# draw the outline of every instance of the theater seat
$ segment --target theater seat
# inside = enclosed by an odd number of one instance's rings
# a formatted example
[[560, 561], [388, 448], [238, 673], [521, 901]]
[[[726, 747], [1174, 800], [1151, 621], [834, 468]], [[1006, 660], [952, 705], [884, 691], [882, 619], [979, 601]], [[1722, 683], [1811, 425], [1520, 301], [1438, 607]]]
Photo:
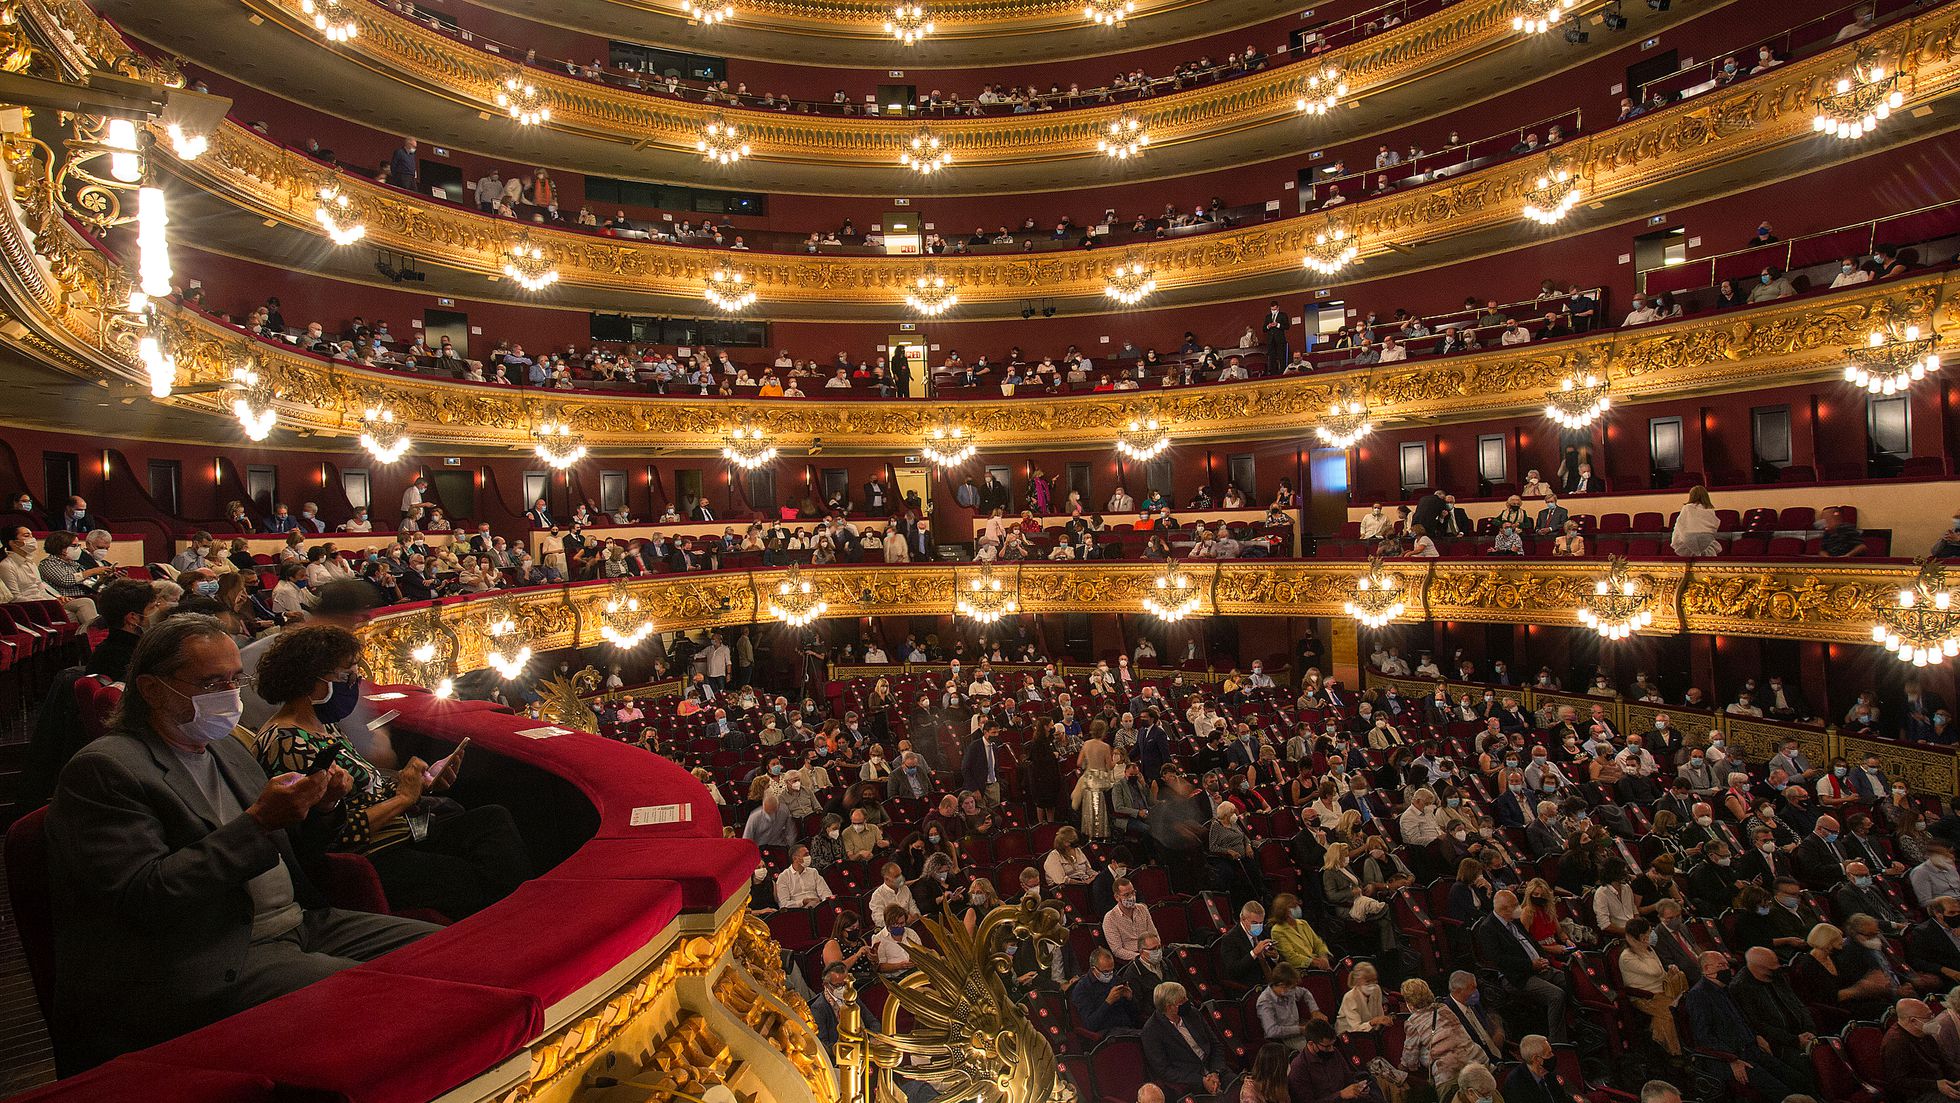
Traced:
[[1810, 483], [1816, 481], [1816, 474], [1813, 467], [1806, 465], [1792, 465], [1782, 468], [1778, 475], [1777, 482], [1786, 484], [1793, 483]]
[[46, 834], [47, 808], [41, 807], [22, 816], [6, 830], [4, 853], [8, 894], [35, 996], [44, 1020], [52, 1023], [52, 1002], [54, 979], [54, 931], [50, 898]]
[[1810, 529], [1816, 520], [1816, 511], [1811, 507], [1787, 507], [1779, 511], [1774, 528], [1781, 531], [1801, 531]]

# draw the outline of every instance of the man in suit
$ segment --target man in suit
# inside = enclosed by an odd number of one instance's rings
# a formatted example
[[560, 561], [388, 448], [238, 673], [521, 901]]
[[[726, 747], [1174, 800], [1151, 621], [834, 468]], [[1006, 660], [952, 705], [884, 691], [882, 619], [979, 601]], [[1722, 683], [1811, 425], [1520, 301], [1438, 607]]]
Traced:
[[1690, 748], [1688, 760], [1677, 769], [1677, 776], [1686, 780], [1697, 797], [1708, 799], [1720, 794], [1726, 786], [1726, 779], [1723, 775], [1723, 771], [1707, 758], [1702, 747]]
[[1684, 912], [1680, 903], [1670, 898], [1663, 898], [1655, 907], [1655, 949], [1663, 964], [1681, 969], [1686, 976], [1693, 976], [1699, 973], [1698, 959], [1700, 951], [1687, 932]]
[[1854, 859], [1845, 864], [1845, 880], [1832, 891], [1831, 898], [1837, 914], [1847, 917], [1860, 914], [1868, 915], [1881, 924], [1887, 934], [1898, 935], [1908, 929], [1904, 913], [1888, 894], [1877, 889], [1869, 867], [1865, 862]]
[[389, 177], [387, 182], [397, 187], [410, 191], [418, 191], [419, 165], [417, 140], [413, 136], [405, 138], [403, 144], [392, 153], [389, 163]]
[[690, 520], [696, 522], [711, 522], [717, 519], [715, 514], [705, 497], [696, 499], [688, 514]]
[[1264, 337], [1266, 353], [1266, 375], [1275, 375], [1284, 370], [1288, 362], [1288, 337], [1291, 320], [1281, 307], [1277, 300], [1273, 300], [1262, 322], [1262, 332]]
[[1927, 908], [1928, 918], [1912, 927], [1906, 938], [1906, 961], [1915, 970], [1943, 978], [1943, 984], [1960, 984], [1960, 929], [1960, 902], [1951, 897], [1941, 896], [1931, 901]]
[[1149, 835], [1149, 812], [1153, 801], [1150, 784], [1145, 780], [1140, 763], [1132, 761], [1126, 765], [1125, 777], [1110, 790], [1111, 815], [1126, 837], [1139, 842], [1147, 842]]
[[1442, 518], [1448, 507], [1447, 497], [1441, 489], [1437, 489], [1422, 498], [1415, 508], [1410, 521], [1410, 530], [1419, 525], [1427, 532], [1433, 535], [1441, 533]]
[[930, 795], [933, 787], [931, 775], [916, 752], [907, 751], [901, 761], [900, 768], [893, 771], [887, 781], [887, 796], [894, 799], [924, 799]]
[[491, 525], [487, 522], [481, 522], [476, 533], [470, 537], [469, 545], [472, 552], [481, 555], [490, 554], [494, 548], [494, 536], [491, 531]]
[[1795, 852], [1796, 876], [1805, 887], [1814, 890], [1825, 890], [1843, 880], [1846, 854], [1839, 842], [1839, 823], [1832, 815], [1819, 816], [1812, 832], [1805, 837]]
[[1709, 950], [1700, 957], [1701, 979], [1682, 997], [1691, 1025], [1691, 1035], [1698, 1047], [1723, 1056], [1701, 1057], [1698, 1062], [1707, 1074], [1722, 1083], [1739, 1082], [1748, 1085], [1758, 1098], [1777, 1100], [1804, 1089], [1798, 1086], [1809, 1082], [1809, 1073], [1784, 1057], [1758, 1035], [1735, 1002], [1728, 986], [1729, 960], [1725, 954]]
[[1229, 768], [1240, 771], [1248, 769], [1258, 761], [1259, 741], [1248, 724], [1241, 723], [1235, 738], [1227, 746], [1225, 752], [1226, 763]]
[[1542, 953], [1518, 920], [1519, 903], [1516, 893], [1502, 889], [1493, 896], [1493, 914], [1480, 921], [1472, 931], [1478, 958], [1500, 972], [1520, 998], [1537, 1006], [1546, 1020], [1547, 1034], [1556, 1045], [1568, 1038], [1569, 1019], [1576, 1010], [1568, 978], [1560, 968]]
[[808, 1004], [819, 1042], [825, 1047], [825, 1052], [831, 1052], [838, 1039], [838, 1021], [837, 1008], [855, 998], [851, 991], [852, 985], [849, 968], [841, 961], [829, 963], [824, 969], [822, 979], [822, 991]]
[[1795, 867], [1788, 853], [1775, 844], [1773, 831], [1766, 827], [1758, 827], [1751, 835], [1751, 846], [1736, 862], [1738, 880], [1755, 881], [1767, 889], [1779, 879], [1795, 877]]
[[537, 498], [531, 508], [525, 512], [525, 517], [533, 529], [550, 529], [556, 526], [545, 498]]
[[1686, 891], [1698, 914], [1710, 916], [1716, 915], [1731, 906], [1737, 893], [1739, 881], [1733, 857], [1728, 844], [1718, 841], [1708, 844], [1704, 852], [1704, 859], [1688, 872]]
[[1530, 714], [1515, 697], [1505, 696], [1501, 701], [1497, 714], [1501, 731], [1505, 734], [1528, 732], [1534, 725]]
[[1525, 788], [1522, 773], [1516, 770], [1505, 770], [1502, 775], [1502, 790], [1491, 805], [1492, 815], [1501, 826], [1527, 829], [1537, 823], [1541, 817], [1537, 813], [1531, 796]]
[[1538, 513], [1534, 521], [1534, 527], [1538, 533], [1550, 535], [1558, 533], [1569, 518], [1569, 512], [1563, 507], [1559, 505], [1556, 496], [1548, 493], [1544, 499], [1545, 504]]
[[61, 531], [65, 531], [78, 535], [85, 535], [90, 532], [104, 527], [95, 516], [89, 512], [86, 500], [82, 496], [76, 495], [69, 498], [66, 509], [59, 515], [50, 519], [52, 528]]
[[1136, 745], [1136, 761], [1140, 767], [1143, 779], [1148, 784], [1154, 786], [1169, 758], [1169, 733], [1158, 713], [1153, 710], [1145, 714], [1144, 725], [1138, 735]]
[[[1465, 538], [1474, 535], [1474, 529], [1466, 511], [1457, 505], [1454, 495], [1445, 495], [1446, 507], [1440, 519], [1444, 525], [1442, 535]], [[1470, 675], [1464, 675], [1463, 681], [1475, 681]]]
[[1694, 826], [1696, 800], [1688, 783], [1677, 776], [1672, 782], [1667, 792], [1654, 801], [1651, 807], [1654, 812], [1666, 811], [1674, 816], [1677, 824]]
[[302, 870], [289, 831], [303, 832], [324, 846], [338, 828], [337, 807], [352, 781], [339, 767], [270, 779], [233, 731], [242, 711], [240, 654], [221, 624], [209, 616], [183, 614], [146, 629], [131, 658], [123, 704], [113, 731], [82, 748], [61, 773], [46, 824], [56, 947], [54, 1028], [66, 1074], [205, 1025], [402, 946], [435, 929], [418, 921], [327, 908]]
[[1142, 1023], [1129, 986], [1117, 975], [1114, 957], [1108, 949], [1098, 946], [1090, 954], [1089, 971], [1076, 978], [1069, 988], [1069, 996], [1077, 1021], [1088, 1030], [1101, 1033], [1117, 1030], [1136, 1030]]
[[1265, 985], [1268, 971], [1278, 962], [1277, 946], [1267, 935], [1264, 907], [1258, 900], [1249, 900], [1241, 908], [1237, 925], [1220, 939], [1216, 949], [1218, 977], [1239, 992]]
[[1456, 970], [1448, 978], [1447, 995], [1439, 1001], [1444, 1010], [1454, 1018], [1472, 1047], [1470, 1057], [1472, 1062], [1494, 1065], [1503, 1059], [1504, 1033], [1502, 1025], [1491, 1012], [1485, 1009], [1476, 976], [1467, 970]]
[[1151, 1082], [1163, 1089], [1166, 1099], [1176, 1099], [1187, 1094], [1217, 1094], [1222, 1087], [1222, 1075], [1231, 1070], [1223, 1049], [1216, 1043], [1202, 1015], [1189, 1013], [1187, 991], [1181, 983], [1165, 982], [1157, 986], [1152, 996], [1156, 1011], [1142, 1029], [1140, 1040], [1146, 1070]]
[[1000, 804], [1000, 790], [996, 738], [999, 728], [997, 722], [987, 721], [978, 735], [967, 747], [963, 757], [962, 767], [963, 785], [966, 790], [982, 794], [990, 806]]
[[1519, 1043], [1520, 1063], [1503, 1082], [1503, 1096], [1507, 1103], [1565, 1103], [1578, 1097], [1565, 1085], [1552, 1063], [1553, 1054], [1549, 1040], [1543, 1035], [1526, 1035]]
[[864, 484], [865, 512], [872, 516], [888, 516], [892, 511], [892, 499], [888, 488], [882, 477], [873, 477]]
[[[1730, 985], [1731, 998], [1758, 1036], [1768, 1040], [1774, 1051], [1793, 1054], [1805, 1051], [1816, 1038], [1815, 1024], [1809, 1012], [1782, 974], [1775, 951], [1756, 945], [1745, 952], [1745, 972]], [[1814, 1083], [1806, 1082], [1803, 1086], [1807, 1091]]]

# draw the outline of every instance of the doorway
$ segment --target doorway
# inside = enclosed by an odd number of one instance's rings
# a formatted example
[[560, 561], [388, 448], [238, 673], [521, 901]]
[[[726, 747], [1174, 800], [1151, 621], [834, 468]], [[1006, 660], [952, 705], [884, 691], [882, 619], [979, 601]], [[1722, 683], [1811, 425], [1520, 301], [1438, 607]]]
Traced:
[[1687, 260], [1686, 228], [1676, 227], [1669, 229], [1637, 236], [1634, 240], [1634, 266], [1638, 274], [1641, 293], [1645, 293], [1647, 277], [1655, 270], [1684, 264]]
[[433, 496], [453, 523], [476, 518], [475, 499], [475, 477], [466, 471], [436, 470], [427, 473]]
[[79, 493], [79, 464], [76, 454], [48, 452], [43, 454], [43, 477], [45, 490], [42, 503], [51, 508], [57, 505], [64, 506], [69, 498]]
[[931, 372], [928, 361], [929, 346], [924, 338], [918, 333], [890, 335], [887, 340], [887, 351], [888, 361], [895, 365], [902, 350], [906, 363], [904, 397], [926, 398]]
[[468, 357], [468, 329], [467, 314], [462, 312], [436, 309], [425, 309], [423, 313], [423, 334], [425, 343], [433, 350], [439, 348], [442, 337], [448, 337], [460, 356]]
[[930, 469], [923, 467], [894, 467], [893, 474], [896, 492], [902, 502], [907, 494], [916, 493], [921, 501], [925, 518], [929, 520], [933, 511], [933, 499]]
[[464, 203], [465, 193], [463, 173], [460, 167], [424, 157], [419, 162], [419, 183], [424, 192], [454, 203]]

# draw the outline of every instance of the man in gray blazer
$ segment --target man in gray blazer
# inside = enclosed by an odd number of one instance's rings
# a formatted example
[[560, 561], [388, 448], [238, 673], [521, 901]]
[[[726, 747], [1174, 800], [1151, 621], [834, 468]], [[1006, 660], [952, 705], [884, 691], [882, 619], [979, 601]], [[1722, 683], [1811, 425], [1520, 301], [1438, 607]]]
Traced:
[[217, 619], [180, 614], [144, 631], [130, 662], [122, 704], [109, 733], [82, 748], [61, 773], [46, 819], [56, 954], [53, 1033], [64, 1075], [189, 1031], [400, 947], [436, 929], [420, 921], [326, 908], [300, 867], [289, 831], [329, 833], [351, 781], [340, 768], [268, 779], [250, 751], [232, 733], [241, 711], [239, 652]]

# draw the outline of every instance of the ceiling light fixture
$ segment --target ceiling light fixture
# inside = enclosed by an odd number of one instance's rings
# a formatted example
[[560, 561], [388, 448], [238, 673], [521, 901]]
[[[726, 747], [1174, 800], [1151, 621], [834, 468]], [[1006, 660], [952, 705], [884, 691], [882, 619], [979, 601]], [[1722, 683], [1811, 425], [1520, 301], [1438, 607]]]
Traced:
[[277, 416], [272, 404], [274, 394], [269, 383], [249, 364], [233, 369], [232, 377], [240, 392], [233, 402], [232, 410], [247, 438], [255, 442], [265, 440], [276, 423]]
[[1895, 110], [1902, 106], [1904, 98], [1900, 73], [1886, 70], [1882, 65], [1868, 65], [1863, 57], [1852, 68], [1850, 75], [1840, 78], [1818, 97], [1813, 123], [1816, 131], [1847, 140], [1858, 139], [1871, 132]]
[[1543, 34], [1559, 23], [1576, 4], [1576, 0], [1530, 0], [1524, 5], [1525, 11], [1513, 18], [1512, 25], [1514, 30], [1532, 34]]
[[1136, 116], [1126, 111], [1108, 124], [1104, 136], [1098, 140], [1097, 149], [1115, 160], [1125, 160], [1139, 156], [1147, 149], [1151, 139], [1147, 130]]
[[1359, 250], [1353, 236], [1343, 222], [1330, 218], [1325, 228], [1318, 232], [1303, 256], [1303, 266], [1321, 276], [1331, 276], [1356, 260]]
[[1912, 586], [1898, 591], [1895, 605], [1881, 608], [1872, 631], [1873, 642], [1886, 648], [1902, 662], [1921, 667], [1940, 664], [1960, 654], [1960, 610], [1956, 610], [1945, 580], [1945, 568], [1941, 563], [1921, 558], [1918, 562], [1920, 571]]
[[740, 130], [722, 116], [718, 115], [707, 123], [697, 138], [695, 147], [705, 161], [726, 167], [733, 165], [750, 155], [752, 147], [742, 138]]
[[547, 420], [536, 427], [531, 434], [534, 441], [534, 454], [544, 463], [556, 470], [565, 470], [575, 465], [586, 457], [587, 449], [580, 434], [575, 433], [567, 422]]
[[1580, 602], [1575, 614], [1580, 622], [1595, 630], [1602, 639], [1611, 641], [1624, 640], [1637, 631], [1652, 624], [1653, 618], [1647, 594], [1631, 577], [1624, 556], [1612, 556], [1609, 561], [1609, 571], [1605, 577], [1595, 580], [1592, 596]]
[[1401, 616], [1407, 609], [1401, 595], [1404, 591], [1398, 576], [1385, 570], [1380, 555], [1369, 558], [1368, 571], [1356, 580], [1354, 596], [1344, 604], [1344, 611], [1361, 625], [1372, 630], [1378, 630]]
[[947, 167], [952, 161], [952, 156], [944, 141], [928, 127], [923, 127], [910, 138], [899, 158], [901, 165], [923, 175], [931, 175]]
[[521, 71], [506, 77], [495, 96], [496, 104], [505, 110], [510, 118], [523, 126], [539, 125], [550, 121], [551, 109], [545, 105], [543, 92], [529, 81]]
[[1136, 6], [1133, 0], [1085, 0], [1083, 10], [1084, 18], [1099, 25], [1106, 26], [1120, 26], [1134, 11]]
[[955, 604], [957, 614], [984, 625], [990, 625], [1018, 611], [1017, 588], [1008, 590], [1003, 581], [995, 576], [990, 566], [984, 566], [968, 579], [964, 590], [955, 585], [959, 596]]
[[828, 605], [810, 582], [802, 577], [797, 566], [792, 563], [767, 604], [769, 612], [781, 622], [792, 627], [803, 627], [821, 618], [828, 609]]
[[301, 0], [301, 11], [310, 18], [316, 30], [331, 43], [340, 44], [351, 40], [358, 35], [358, 27], [347, 5], [341, 0]]
[[1901, 332], [1888, 325], [1871, 331], [1866, 345], [1844, 349], [1849, 362], [1844, 371], [1845, 380], [1861, 387], [1873, 394], [1892, 395], [1908, 390], [1912, 384], [1939, 370], [1940, 366], [1936, 336], [1921, 337], [1918, 325], [1908, 325]]
[[1155, 418], [1142, 421], [1133, 420], [1119, 432], [1115, 448], [1124, 455], [1139, 462], [1147, 462], [1166, 450], [1170, 442], [1170, 434]]
[[340, 246], [350, 245], [362, 239], [366, 232], [365, 224], [360, 221], [350, 198], [336, 180], [329, 178], [317, 188], [314, 219], [333, 244]]
[[533, 656], [533, 652], [522, 624], [516, 598], [505, 592], [492, 599], [484, 624], [484, 633], [488, 640], [485, 656], [485, 662], [507, 682], [521, 676]]
[[600, 636], [617, 649], [630, 650], [640, 645], [651, 635], [654, 629], [652, 618], [642, 614], [639, 599], [631, 594], [628, 582], [624, 577], [613, 580], [608, 598], [602, 607]]
[[1545, 411], [1547, 417], [1569, 431], [1586, 427], [1610, 410], [1609, 382], [1605, 376], [1586, 373], [1568, 377], [1561, 381], [1560, 390], [1548, 393]]
[[704, 298], [722, 312], [739, 313], [755, 303], [757, 295], [744, 274], [734, 269], [722, 268], [714, 271], [704, 280]]
[[1107, 278], [1104, 291], [1107, 297], [1124, 306], [1134, 305], [1151, 295], [1158, 288], [1154, 272], [1138, 261], [1118, 265]]
[[928, 431], [925, 435], [921, 450], [923, 458], [938, 467], [949, 468], [962, 466], [978, 452], [975, 444], [962, 427], [937, 426]]
[[1562, 220], [1584, 196], [1580, 179], [1567, 168], [1558, 167], [1546, 175], [1539, 177], [1534, 186], [1526, 192], [1523, 214], [1528, 218], [1543, 225], [1552, 225]]
[[1306, 76], [1301, 94], [1295, 101], [1296, 110], [1310, 116], [1322, 116], [1338, 104], [1349, 90], [1342, 71], [1332, 65], [1326, 65], [1320, 72]]
[[414, 683], [424, 686], [437, 698], [446, 699], [453, 697], [455, 690], [455, 674], [454, 659], [444, 641], [449, 634], [444, 626], [440, 610], [432, 605], [421, 614], [412, 636], [403, 642], [398, 653]]
[[704, 25], [713, 26], [729, 20], [735, 13], [735, 6], [731, 3], [697, 3], [693, 0], [682, 0], [680, 7], [690, 18]]
[[779, 449], [768, 443], [763, 430], [754, 426], [736, 426], [724, 434], [722, 456], [731, 463], [744, 470], [753, 470], [772, 463], [779, 455]]
[[1179, 570], [1176, 559], [1167, 559], [1141, 601], [1144, 610], [1168, 622], [1180, 621], [1198, 610], [1201, 601], [1198, 587], [1191, 576]]
[[1365, 400], [1351, 395], [1345, 399], [1332, 402], [1326, 415], [1315, 428], [1315, 434], [1324, 443], [1331, 447], [1342, 450], [1350, 449], [1372, 432], [1371, 414]]
[[905, 303], [923, 316], [934, 317], [944, 313], [956, 305], [959, 300], [956, 287], [929, 269], [919, 276], [905, 294]]
[[912, 46], [934, 32], [935, 26], [926, 9], [919, 5], [907, 5], [901, 4], [894, 7], [892, 16], [884, 21], [884, 30], [904, 46]]
[[503, 274], [528, 292], [537, 293], [556, 283], [560, 277], [558, 269], [547, 259], [543, 250], [530, 239], [528, 232], [521, 232], [503, 256]]
[[362, 431], [358, 443], [380, 463], [391, 464], [399, 460], [410, 447], [411, 439], [404, 426], [398, 423], [392, 410], [385, 407], [371, 407], [365, 410], [361, 424]]

